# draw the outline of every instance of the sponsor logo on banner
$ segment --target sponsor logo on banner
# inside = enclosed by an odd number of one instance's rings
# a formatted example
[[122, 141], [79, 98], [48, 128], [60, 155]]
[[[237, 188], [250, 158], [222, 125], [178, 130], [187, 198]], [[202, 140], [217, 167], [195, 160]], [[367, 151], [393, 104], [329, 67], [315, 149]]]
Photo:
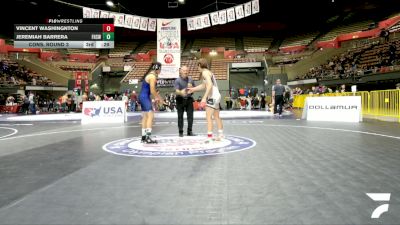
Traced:
[[174, 87], [175, 81], [175, 79], [158, 79], [157, 82], [157, 87]]
[[145, 157], [180, 157], [201, 156], [205, 156], [223, 154], [247, 150], [253, 148], [257, 143], [253, 140], [248, 138], [230, 135], [228, 135], [223, 139], [221, 141], [207, 142], [207, 137], [202, 135], [182, 138], [175, 135], [161, 135], [154, 138], [159, 142], [156, 144], [147, 144], [141, 143], [141, 138], [130, 138], [118, 140], [106, 144], [102, 147], [106, 151], [114, 154], [126, 156]]
[[91, 108], [85, 107], [87, 108], [84, 108], [83, 112], [85, 116], [93, 117], [95, 116], [99, 116], [100, 114], [101, 107], [97, 108]]
[[171, 21], [163, 21], [162, 24], [163, 28], [165, 26], [167, 26], [172, 23], [172, 19]]
[[337, 97], [307, 97], [305, 103], [303, 114], [303, 118], [313, 121], [327, 121], [350, 122], [359, 122], [363, 120], [361, 114], [362, 110], [361, 103], [361, 96], [339, 96]]
[[164, 61], [166, 64], [170, 64], [173, 63], [174, 59], [173, 55], [168, 53], [169, 54], [165, 54], [164, 57]]
[[180, 19], [157, 19], [157, 61], [162, 63], [161, 73], [159, 74], [159, 78], [163, 79], [168, 78], [177, 78], [179, 75], [180, 62], [181, 54], [181, 34]]
[[82, 114], [82, 124], [95, 123], [121, 123], [125, 122], [126, 115], [125, 104], [123, 101], [87, 101], [83, 103]]

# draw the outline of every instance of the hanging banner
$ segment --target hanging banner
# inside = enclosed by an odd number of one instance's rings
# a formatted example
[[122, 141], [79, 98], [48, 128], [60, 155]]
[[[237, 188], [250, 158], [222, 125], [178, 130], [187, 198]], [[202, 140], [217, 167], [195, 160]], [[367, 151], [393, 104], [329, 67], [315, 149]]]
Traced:
[[134, 29], [140, 29], [140, 26], [141, 22], [140, 24], [141, 18], [137, 16], [134, 16], [134, 21], [132, 27]]
[[209, 14], [206, 14], [201, 16], [202, 18], [202, 26], [203, 28], [210, 27], [210, 21]]
[[252, 3], [252, 14], [255, 14], [259, 12], [259, 0], [253, 0]]
[[236, 17], [237, 21], [239, 19], [245, 18], [244, 17], [243, 5], [240, 5], [235, 7]]
[[126, 28], [132, 28], [134, 19], [135, 18], [131, 15], [125, 15], [125, 19], [124, 26]]
[[222, 10], [220, 11], [219, 12], [219, 24], [226, 24], [227, 20], [227, 12], [226, 10]]
[[214, 12], [210, 14], [211, 20], [211, 24], [214, 26], [219, 24], [219, 17], [218, 12]]
[[92, 18], [99, 18], [100, 16], [100, 10], [94, 9], [92, 9], [91, 19]]
[[150, 17], [148, 25], [148, 31], [156, 31], [156, 26], [157, 20], [155, 19], [151, 19]]
[[195, 22], [195, 28], [196, 30], [201, 29], [203, 28], [202, 23], [202, 18], [203, 17], [199, 16], [194, 18]]
[[148, 23], [148, 18], [142, 17], [140, 23], [140, 30], [142, 30], [147, 31]]
[[91, 18], [92, 14], [92, 9], [91, 8], [83, 7], [83, 18]]
[[109, 18], [113, 18], [114, 20], [114, 26], [117, 27], [124, 27], [125, 20], [124, 15], [125, 14], [115, 13], [111, 12], [109, 16]]
[[235, 21], [235, 11], [233, 7], [228, 9], [227, 10], [227, 20], [228, 22], [232, 22]]
[[181, 55], [181, 47], [180, 49], [181, 41], [181, 34], [180, 19], [157, 19], [157, 61], [162, 63], [161, 73], [159, 74], [159, 78], [163, 79], [168, 78], [178, 78], [179, 74], [180, 63]]
[[110, 12], [106, 11], [100, 11], [100, 18], [109, 18]]
[[252, 8], [251, 4], [253, 3], [249, 2], [247, 3], [245, 3], [244, 6], [244, 16], [246, 17], [251, 15], [252, 13]]
[[187, 27], [188, 31], [196, 30], [195, 29], [195, 27], [194, 22], [195, 24], [194, 18], [188, 18], [187, 21]]
[[116, 13], [116, 18], [114, 22], [115, 26], [120, 27], [124, 27], [125, 21], [125, 15], [123, 14], [118, 13], [117, 15]]
[[[188, 31], [196, 30], [205, 28], [221, 24], [225, 24], [257, 13], [260, 11], [259, 0], [253, 0], [246, 3], [229, 8], [229, 9], [217, 11], [202, 15], [195, 16], [188, 18], [186, 18], [187, 22], [187, 27]], [[157, 18], [151, 18], [141, 17], [136, 15], [124, 14], [115, 12], [106, 11], [84, 7], [82, 9], [83, 18], [114, 18], [114, 27], [122, 27], [132, 29], [136, 29], [146, 31], [156, 31], [157, 23]]]

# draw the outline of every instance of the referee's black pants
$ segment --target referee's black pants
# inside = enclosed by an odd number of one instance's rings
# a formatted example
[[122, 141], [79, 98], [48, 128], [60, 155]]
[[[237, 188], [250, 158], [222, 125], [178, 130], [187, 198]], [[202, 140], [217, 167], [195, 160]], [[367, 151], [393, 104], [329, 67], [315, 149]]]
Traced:
[[187, 132], [190, 133], [192, 132], [193, 122], [193, 112], [194, 114], [193, 101], [194, 101], [192, 97], [185, 98], [181, 97], [176, 97], [177, 110], [178, 116], [178, 123], [179, 133], [182, 134], [183, 134], [183, 127], [184, 123], [183, 118], [184, 113], [186, 110], [188, 125]]
[[[277, 113], [277, 109], [279, 114], [280, 116], [282, 113], [284, 100], [283, 95], [275, 95], [274, 113], [274, 114]], [[277, 108], [279, 104], [279, 108], [278, 110]]]

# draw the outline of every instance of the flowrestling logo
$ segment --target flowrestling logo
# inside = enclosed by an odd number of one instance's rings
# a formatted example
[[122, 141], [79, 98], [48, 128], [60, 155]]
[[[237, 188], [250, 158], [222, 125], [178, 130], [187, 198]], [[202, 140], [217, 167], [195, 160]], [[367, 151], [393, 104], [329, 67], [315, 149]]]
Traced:
[[108, 143], [103, 146], [103, 149], [108, 152], [119, 155], [141, 157], [180, 157], [201, 156], [216, 155], [241, 151], [253, 148], [257, 143], [253, 140], [248, 138], [230, 135], [228, 135], [220, 141], [214, 141], [210, 143], [207, 142], [207, 137], [203, 136], [179, 137], [175, 135], [163, 135], [154, 137], [158, 142], [158, 144], [147, 144], [141, 143], [141, 138], [130, 138], [118, 140]]

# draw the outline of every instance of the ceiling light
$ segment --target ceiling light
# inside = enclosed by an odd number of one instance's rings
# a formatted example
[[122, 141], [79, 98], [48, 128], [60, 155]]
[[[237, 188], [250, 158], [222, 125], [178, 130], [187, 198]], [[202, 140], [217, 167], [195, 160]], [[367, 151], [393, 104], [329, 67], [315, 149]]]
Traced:
[[114, 7], [114, 3], [111, 1], [106, 1], [106, 5], [110, 7]]
[[185, 3], [185, 0], [178, 0], [178, 2], [182, 4]]

